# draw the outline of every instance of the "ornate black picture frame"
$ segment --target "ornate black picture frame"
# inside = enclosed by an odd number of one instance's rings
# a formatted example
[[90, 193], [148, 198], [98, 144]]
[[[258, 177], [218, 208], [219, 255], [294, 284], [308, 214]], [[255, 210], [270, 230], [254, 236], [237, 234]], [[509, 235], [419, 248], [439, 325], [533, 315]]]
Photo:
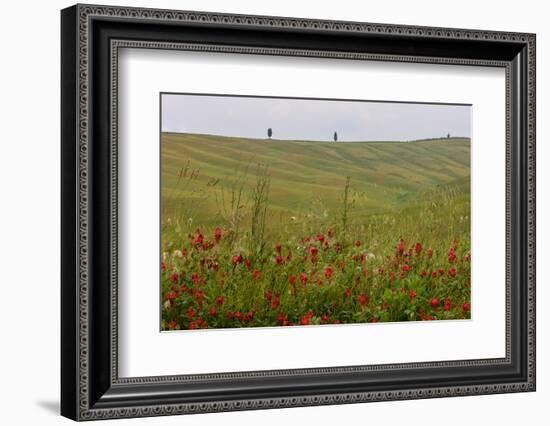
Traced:
[[[529, 391], [535, 391], [535, 34], [531, 34], [347, 22], [84, 5], [76, 5], [61, 12], [62, 85], [61, 158], [62, 221], [61, 344], [61, 414], [75, 420], [86, 420], [377, 401]], [[353, 366], [328, 366], [324, 368], [171, 376], [123, 378], [118, 377], [117, 329], [117, 57], [119, 48], [176, 49], [284, 56], [289, 56], [503, 67], [506, 71], [506, 199], [506, 354], [505, 358], [421, 363]]]

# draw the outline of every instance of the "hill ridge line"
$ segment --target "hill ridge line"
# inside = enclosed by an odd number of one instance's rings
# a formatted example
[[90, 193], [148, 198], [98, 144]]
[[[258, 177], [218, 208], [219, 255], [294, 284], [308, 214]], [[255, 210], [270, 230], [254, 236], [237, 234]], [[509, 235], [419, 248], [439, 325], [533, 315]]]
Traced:
[[397, 144], [402, 143], [407, 144], [411, 143], [434, 142], [441, 142], [446, 141], [450, 142], [455, 141], [470, 141], [472, 138], [459, 136], [447, 138], [446, 137], [438, 138], [429, 138], [410, 140], [374, 140], [370, 141], [366, 140], [364, 141], [360, 140], [340, 141], [335, 142], [330, 140], [306, 140], [298, 139], [254, 138], [235, 136], [228, 136], [212, 134], [180, 132], [161, 132], [161, 134], [168, 135], [180, 135], [198, 137], [218, 138], [227, 139], [251, 141], [264, 142], [268, 141], [277, 143], [282, 142], [311, 143], [343, 144], [351, 143], [356, 144], [380, 144], [395, 143]]

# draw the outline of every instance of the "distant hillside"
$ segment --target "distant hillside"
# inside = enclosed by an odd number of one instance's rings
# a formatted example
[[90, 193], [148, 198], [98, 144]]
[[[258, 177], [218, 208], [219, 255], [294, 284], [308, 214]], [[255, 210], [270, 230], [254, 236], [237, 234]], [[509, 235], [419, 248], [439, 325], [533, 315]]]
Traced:
[[[405, 206], [415, 200], [415, 195], [428, 191], [438, 185], [455, 184], [469, 197], [470, 157], [470, 140], [466, 138], [455, 138], [397, 143], [393, 142], [319, 142], [237, 138], [189, 134], [163, 133], [161, 138], [162, 158], [162, 186], [164, 200], [192, 199], [202, 193], [205, 212], [214, 215], [216, 210], [215, 192], [221, 187], [229, 188], [236, 178], [243, 175], [248, 166], [247, 185], [253, 185], [256, 163], [268, 164], [271, 181], [270, 201], [273, 208], [288, 213], [305, 211], [314, 207], [333, 210], [338, 208], [347, 176], [351, 176], [351, 187], [355, 194], [357, 211], [371, 212]], [[197, 178], [185, 185], [179, 176], [185, 165], [197, 171]]]

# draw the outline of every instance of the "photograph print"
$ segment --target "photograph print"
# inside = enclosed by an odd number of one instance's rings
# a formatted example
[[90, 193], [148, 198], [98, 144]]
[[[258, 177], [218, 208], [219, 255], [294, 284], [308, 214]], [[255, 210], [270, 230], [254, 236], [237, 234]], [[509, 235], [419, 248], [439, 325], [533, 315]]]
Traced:
[[293, 98], [204, 94], [160, 93], [161, 210], [160, 287], [161, 331], [269, 327], [314, 326], [418, 321], [469, 320], [471, 311], [470, 250], [470, 209], [471, 105], [359, 100]]

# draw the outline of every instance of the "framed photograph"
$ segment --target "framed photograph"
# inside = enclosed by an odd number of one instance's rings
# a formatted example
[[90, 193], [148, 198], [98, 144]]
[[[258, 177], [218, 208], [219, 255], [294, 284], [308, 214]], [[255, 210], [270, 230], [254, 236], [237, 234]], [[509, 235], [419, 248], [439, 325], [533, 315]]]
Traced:
[[61, 413], [68, 418], [85, 420], [531, 391], [535, 391], [535, 38], [533, 34], [84, 5], [77, 5], [61, 11], [62, 87], [62, 271], [61, 294], [62, 340]]

